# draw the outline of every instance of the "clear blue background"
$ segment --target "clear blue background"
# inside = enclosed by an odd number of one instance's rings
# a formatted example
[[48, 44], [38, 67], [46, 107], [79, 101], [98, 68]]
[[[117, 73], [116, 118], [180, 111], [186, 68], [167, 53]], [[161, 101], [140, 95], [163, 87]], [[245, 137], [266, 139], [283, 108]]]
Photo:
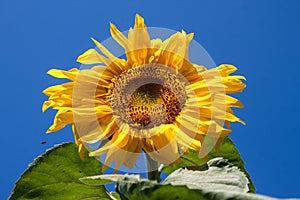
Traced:
[[[6, 199], [20, 175], [34, 158], [55, 144], [73, 140], [70, 127], [56, 133], [46, 135], [45, 131], [52, 123], [54, 112], [41, 113], [41, 104], [46, 99], [41, 90], [60, 81], [45, 74], [52, 67], [66, 69], [79, 66], [75, 61], [78, 56], [93, 45], [89, 38], [94, 37], [101, 41], [109, 37], [109, 22], [113, 22], [122, 30], [127, 30], [133, 23], [135, 14], [138, 13], [145, 17], [147, 26], [162, 27], [195, 33], [195, 38], [210, 54], [216, 63], [233, 63], [239, 67], [239, 72], [247, 77], [247, 89], [238, 96], [245, 104], [245, 109], [237, 111], [238, 115], [247, 122], [247, 126], [234, 125], [231, 137], [239, 149], [258, 192], [276, 197], [300, 197], [299, 182], [299, 168], [300, 164], [299, 149], [300, 134], [299, 129], [299, 71], [300, 3], [296, 0], [258, 0], [244, 1], [234, 0], [218, 1], [188, 0], [180, 1], [160, 0], [142, 1], [122, 0], [99, 1], [101, 0], [77, 1], [0, 0], [0, 44], [1, 76], [0, 80], [1, 90], [1, 141], [0, 199]], [[43, 146], [40, 141], [48, 141]]]

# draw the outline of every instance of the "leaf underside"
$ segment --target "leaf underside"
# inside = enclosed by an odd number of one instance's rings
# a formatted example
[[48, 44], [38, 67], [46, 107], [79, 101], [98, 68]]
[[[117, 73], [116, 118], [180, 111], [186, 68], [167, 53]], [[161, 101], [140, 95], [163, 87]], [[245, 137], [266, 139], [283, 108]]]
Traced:
[[148, 200], [171, 199], [177, 199], [188, 200], [192, 199], [201, 200], [257, 200], [271, 200], [272, 198], [255, 194], [247, 193], [248, 189], [247, 185], [248, 181], [244, 173], [224, 159], [220, 158], [216, 158], [208, 162], [208, 169], [204, 171], [195, 171], [184, 169], [179, 169], [168, 176], [163, 184], [160, 184], [156, 182], [141, 178], [135, 175], [124, 175], [117, 180], [117, 191], [120, 195], [122, 199], [129, 200], [137, 200], [142, 199]]
[[[217, 157], [221, 157], [227, 160], [232, 164], [236, 166], [243, 172], [244, 172], [247, 177], [249, 181], [248, 185], [249, 189], [249, 192], [254, 193], [255, 193], [255, 188], [248, 173], [245, 168], [245, 164], [242, 159], [234, 143], [227, 137], [226, 137], [222, 143], [220, 149], [220, 150], [217, 154], [215, 150], [212, 150], [208, 155], [208, 159], [210, 160]], [[168, 174], [169, 174], [176, 170], [180, 168], [184, 168], [196, 170], [205, 170], [206, 168], [206, 164], [200, 157], [199, 159], [198, 153], [192, 150], [191, 149], [189, 154], [185, 154], [181, 156], [181, 163], [179, 164], [175, 164], [171, 166], [165, 166], [162, 171]]]

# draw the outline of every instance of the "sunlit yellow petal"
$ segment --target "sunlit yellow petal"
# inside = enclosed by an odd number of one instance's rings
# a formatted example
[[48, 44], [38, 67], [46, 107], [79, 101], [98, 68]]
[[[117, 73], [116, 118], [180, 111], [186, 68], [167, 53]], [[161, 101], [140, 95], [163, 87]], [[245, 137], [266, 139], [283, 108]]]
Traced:
[[71, 80], [73, 80], [74, 81], [77, 75], [79, 70], [75, 68], [73, 68], [67, 71], [55, 69], [52, 69], [47, 72], [48, 74], [57, 78], [65, 78]]
[[73, 113], [71, 112], [66, 112], [62, 110], [59, 110], [56, 115], [54, 119], [53, 125], [48, 128], [47, 133], [52, 132], [53, 132], [57, 131], [65, 127], [66, 125], [74, 123], [73, 122]]
[[112, 36], [124, 49], [128, 50], [130, 45], [130, 43], [128, 39], [117, 29], [115, 25], [111, 23], [110, 26], [110, 32]]
[[116, 58], [113, 54], [108, 51], [103, 45], [93, 38], [91, 38], [92, 40], [103, 54], [107, 56], [110, 60], [115, 60]]
[[108, 65], [110, 62], [108, 58], [106, 58], [98, 53], [95, 49], [90, 49], [88, 50], [77, 58], [77, 62], [79, 62], [83, 64], [94, 64], [103, 63]]
[[237, 68], [233, 65], [227, 64], [223, 64], [219, 66], [218, 65], [217, 70], [220, 72], [221, 76], [225, 76], [224, 77], [229, 75], [237, 70]]

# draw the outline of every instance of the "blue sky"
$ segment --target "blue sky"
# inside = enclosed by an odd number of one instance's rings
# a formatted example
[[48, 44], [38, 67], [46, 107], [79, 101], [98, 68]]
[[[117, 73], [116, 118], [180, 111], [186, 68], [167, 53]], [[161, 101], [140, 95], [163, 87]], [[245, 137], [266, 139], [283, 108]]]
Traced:
[[[298, 62], [300, 55], [299, 51], [300, 21], [300, 3], [296, 0], [264, 0], [240, 1], [236, 0], [218, 1], [189, 0], [181, 1], [160, 0], [142, 1], [116, 0], [104, 1], [95, 0], [83, 1], [60, 1], [56, 0], [46, 1], [29, 0], [25, 1], [0, 0], [0, 27], [1, 89], [1, 122], [2, 134], [1, 143], [0, 199], [6, 199], [20, 175], [34, 158], [55, 144], [73, 140], [70, 127], [46, 136], [45, 132], [53, 120], [54, 112], [41, 113], [41, 105], [46, 98], [42, 93], [42, 89], [60, 82], [45, 73], [51, 68], [67, 69], [80, 66], [75, 62], [77, 56], [93, 46], [90, 37], [94, 37], [100, 41], [109, 37], [109, 22], [113, 22], [122, 30], [127, 30], [133, 23], [135, 14], [138, 13], [144, 17], [148, 26], [167, 28], [180, 31], [181, 29], [195, 33], [195, 38], [208, 52], [217, 64], [232, 63], [239, 67], [239, 73], [247, 76], [247, 87], [242, 94], [236, 95], [245, 105], [245, 109], [238, 110], [237, 114], [247, 122], [246, 126], [238, 124], [234, 125], [231, 137], [238, 147], [256, 187], [258, 193], [279, 197], [300, 197], [299, 184], [299, 167], [300, 163], [299, 148], [300, 133], [299, 128], [299, 90], [300, 80], [298, 76], [300, 69]], [[40, 141], [48, 141], [43, 146]]]

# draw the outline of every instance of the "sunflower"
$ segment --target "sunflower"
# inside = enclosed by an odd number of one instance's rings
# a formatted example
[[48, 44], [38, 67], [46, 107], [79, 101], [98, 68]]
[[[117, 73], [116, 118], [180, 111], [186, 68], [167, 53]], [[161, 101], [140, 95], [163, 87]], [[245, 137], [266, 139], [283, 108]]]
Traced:
[[[245, 123], [232, 112], [233, 107], [243, 108], [242, 102], [226, 94], [240, 92], [245, 88], [245, 84], [241, 81], [245, 77], [237, 75], [230, 75], [238, 69], [234, 66], [229, 64], [223, 64], [215, 68], [209, 69], [190, 62], [188, 56], [189, 43], [193, 38], [193, 34], [188, 34], [184, 31], [175, 33], [163, 42], [160, 38], [151, 39], [147, 30], [144, 20], [141, 16], [136, 15], [134, 27], [129, 29], [127, 37], [117, 29], [115, 25], [110, 24], [110, 32], [114, 40], [124, 48], [126, 59], [115, 56], [100, 43], [93, 39], [96, 49], [89, 49], [76, 60], [83, 65], [93, 66], [82, 70], [74, 68], [67, 71], [56, 69], [50, 69], [47, 73], [57, 78], [67, 79], [71, 81], [58, 85], [52, 86], [43, 91], [49, 98], [43, 105], [42, 110], [46, 111], [50, 107], [57, 110], [53, 125], [49, 128], [47, 132], [56, 132], [71, 123], [75, 141], [79, 148], [79, 154], [83, 159], [84, 145], [101, 141], [101, 145], [95, 150], [90, 152], [89, 156], [99, 156], [105, 154], [104, 170], [114, 162], [116, 171], [123, 165], [132, 168], [135, 164], [141, 152], [145, 152], [151, 159], [163, 164], [168, 164], [179, 162], [181, 153], [186, 153], [191, 149], [197, 151], [203, 158], [207, 155], [209, 143], [213, 145], [217, 150], [224, 138], [230, 134], [230, 122], [237, 122]], [[205, 145], [207, 137], [211, 140]]]

